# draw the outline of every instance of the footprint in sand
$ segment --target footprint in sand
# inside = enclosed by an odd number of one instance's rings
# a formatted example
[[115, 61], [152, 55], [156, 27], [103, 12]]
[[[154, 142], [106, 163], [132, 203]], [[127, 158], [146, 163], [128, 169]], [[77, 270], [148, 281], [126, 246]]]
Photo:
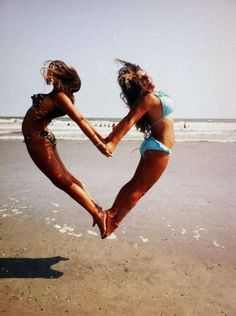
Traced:
[[12, 197], [8, 198], [15, 203], [19, 203], [19, 200], [16, 199]]
[[[113, 240], [117, 238], [117, 237], [113, 232], [111, 235], [106, 238], [106, 239]], [[91, 230], [88, 230], [87, 233], [93, 236], [97, 236], [99, 235], [95, 232]]]
[[67, 226], [65, 223], [63, 227], [59, 226], [61, 225], [56, 224], [53, 226], [61, 232], [62, 233], [66, 233], [71, 232], [75, 229], [72, 229], [74, 228]]
[[213, 243], [213, 245], [220, 248], [225, 249], [225, 247], [219, 244], [214, 240]]
[[3, 214], [2, 216], [3, 218], [8, 217], [12, 217], [12, 215], [8, 214]]
[[117, 237], [113, 232], [111, 235], [106, 238], [106, 239], [113, 240], [117, 238]]
[[52, 205], [56, 207], [57, 207], [61, 206], [57, 203], [51, 202]]
[[19, 209], [12, 209], [11, 212], [17, 215], [18, 214], [23, 214], [23, 212], [18, 210]]
[[181, 228], [181, 234], [184, 235], [186, 234], [187, 230], [185, 228]]
[[[62, 226], [58, 224], [54, 224], [54, 228], [56, 228], [59, 232], [68, 234], [69, 235], [76, 237], [80, 237], [83, 235], [81, 234], [77, 234], [73, 232], [74, 230], [74, 228], [66, 225], [65, 223], [63, 226], [62, 228]], [[50, 221], [54, 221], [56, 219], [51, 219], [47, 217], [47, 218], [44, 219], [48, 222], [46, 223], [50, 223]]]
[[68, 235], [79, 238], [80, 236], [81, 238], [82, 234], [70, 233], [69, 231]]
[[149, 242], [149, 239], [142, 236], [140, 234], [139, 237], [143, 243], [145, 243]]
[[24, 213], [22, 211], [18, 211], [14, 213], [17, 214], [15, 215], [22, 214]]
[[[206, 231], [206, 229], [204, 228], [198, 228], [192, 232], [196, 235], [192, 236], [197, 240], [201, 239], [200, 238], [200, 234], [199, 231]], [[198, 227], [200, 226], [195, 226]]]
[[62, 228], [58, 230], [60, 231], [58, 232], [65, 233], [68, 231], [66, 229]]
[[127, 228], [125, 226], [122, 231], [123, 235], [124, 234], [127, 232]]
[[43, 218], [45, 219], [47, 224], [51, 224], [50, 219], [49, 217], [45, 217], [47, 218]]
[[87, 233], [90, 235], [97, 236], [99, 235], [95, 232], [91, 230], [87, 230]]
[[[53, 224], [54, 228], [56, 228], [59, 232], [68, 234], [68, 235], [79, 238], [80, 236], [81, 238], [82, 234], [78, 234], [74, 232], [74, 228], [66, 225], [65, 223], [63, 226], [62, 226], [58, 224]], [[86, 232], [90, 235], [95, 236], [97, 237], [98, 235], [97, 233], [91, 230], [89, 230]], [[49, 225], [52, 221], [56, 220], [55, 219], [51, 219], [48, 217], [45, 218], [45, 219]], [[106, 239], [115, 239], [117, 238], [115, 234], [113, 233]]]
[[71, 227], [66, 225], [65, 223], [63, 226], [63, 229], [67, 230], [65, 231], [73, 232], [74, 230], [75, 229]]
[[19, 206], [20, 209], [28, 209], [28, 207], [26, 206]]

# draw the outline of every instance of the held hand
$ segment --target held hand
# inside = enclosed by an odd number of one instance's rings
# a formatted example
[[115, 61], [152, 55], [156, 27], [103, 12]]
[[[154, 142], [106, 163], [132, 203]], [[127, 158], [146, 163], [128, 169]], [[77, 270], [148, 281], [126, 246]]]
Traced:
[[104, 143], [101, 142], [96, 145], [96, 146], [101, 153], [108, 157], [112, 156], [112, 153]]
[[106, 145], [109, 141], [109, 137], [108, 135], [105, 139], [104, 137], [104, 142]]
[[[114, 134], [112, 131], [109, 135], [104, 138], [104, 140], [105, 144], [106, 144], [112, 141]], [[115, 125], [114, 123], [113, 126], [113, 130], [114, 132]]]
[[108, 143], [107, 141], [106, 147], [109, 151], [109, 152], [113, 153], [114, 149], [115, 151], [116, 144], [115, 146], [114, 142], [110, 141]]

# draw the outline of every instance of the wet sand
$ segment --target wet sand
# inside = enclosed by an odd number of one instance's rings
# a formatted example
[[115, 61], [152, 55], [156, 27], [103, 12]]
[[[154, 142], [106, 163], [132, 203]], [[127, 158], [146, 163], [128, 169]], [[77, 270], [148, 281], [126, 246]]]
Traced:
[[[36, 315], [128, 315], [197, 316], [236, 315], [236, 211], [236, 197], [235, 193], [236, 181], [236, 143], [176, 143], [168, 168], [158, 183], [143, 198], [110, 239], [100, 240], [98, 228], [92, 228], [92, 221], [89, 215], [67, 195], [53, 186], [50, 182], [35, 166], [28, 155], [24, 144], [19, 141], [0, 141], [0, 148], [0, 280], [1, 284], [0, 307], [0, 315]], [[58, 148], [63, 160], [70, 171], [86, 184], [94, 199], [106, 209], [110, 206], [121, 186], [132, 176], [139, 159], [138, 141], [122, 142], [112, 158], [103, 157], [88, 141], [59, 141]]]

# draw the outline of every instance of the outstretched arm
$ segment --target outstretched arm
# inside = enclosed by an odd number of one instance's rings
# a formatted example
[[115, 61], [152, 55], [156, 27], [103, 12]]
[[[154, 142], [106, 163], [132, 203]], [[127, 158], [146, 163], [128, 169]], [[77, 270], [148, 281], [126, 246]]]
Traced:
[[90, 127], [99, 139], [104, 143], [105, 143], [105, 139], [100, 134], [89, 121], [85, 118], [84, 119], [86, 122]]
[[77, 123], [77, 124], [85, 134], [92, 142], [98, 149], [102, 153], [107, 156], [111, 156], [111, 154], [104, 143], [104, 141], [102, 137], [94, 130], [88, 122], [79, 112], [66, 94], [62, 92], [58, 92], [56, 95], [56, 103], [58, 107], [68, 115], [71, 119]]
[[119, 142], [130, 129], [156, 102], [156, 98], [151, 94], [147, 94], [147, 95], [143, 97], [139, 104], [133, 109], [115, 126], [113, 130], [108, 136], [106, 139], [107, 147], [111, 153], [112, 152], [113, 152]]

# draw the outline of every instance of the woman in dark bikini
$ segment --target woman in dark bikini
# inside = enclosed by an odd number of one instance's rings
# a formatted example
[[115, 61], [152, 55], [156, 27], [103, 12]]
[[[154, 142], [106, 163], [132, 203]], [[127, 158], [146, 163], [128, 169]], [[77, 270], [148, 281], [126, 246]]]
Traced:
[[37, 94], [32, 96], [33, 103], [31, 107], [27, 112], [24, 118], [22, 126], [22, 131], [29, 154], [40, 170], [51, 180], [54, 185], [64, 191], [68, 194], [91, 214], [94, 220], [94, 225], [97, 223], [102, 236], [105, 231], [105, 216], [101, 209], [92, 199], [83, 184], [70, 173], [66, 168], [60, 158], [56, 148], [56, 139], [52, 132], [46, 129], [51, 120], [57, 117], [63, 116], [67, 114], [71, 119], [75, 121], [100, 152], [106, 156], [112, 156], [104, 143], [104, 140], [82, 115], [78, 111], [74, 105], [75, 101], [74, 97], [74, 93], [79, 91], [81, 84], [80, 79], [75, 69], [66, 65], [63, 61], [57, 60], [47, 62], [47, 67], [43, 67], [43, 75], [46, 83], [53, 86], [53, 90], [48, 94]]
[[130, 109], [128, 115], [116, 125], [111, 133], [106, 139], [108, 148], [112, 153], [121, 139], [129, 130], [134, 125], [145, 134], [145, 138], [140, 148], [141, 158], [137, 168], [133, 177], [128, 183], [124, 185], [118, 194], [111, 208], [106, 211], [106, 231], [102, 238], [108, 237], [118, 226], [121, 221], [136, 204], [143, 195], [156, 183], [166, 168], [168, 163], [172, 147], [174, 143], [174, 134], [173, 121], [168, 116], [173, 111], [171, 98], [168, 94], [161, 91], [155, 93], [155, 87], [151, 78], [137, 65], [126, 62], [118, 59], [117, 61], [123, 65], [118, 74], [118, 82], [122, 90], [121, 97]]

